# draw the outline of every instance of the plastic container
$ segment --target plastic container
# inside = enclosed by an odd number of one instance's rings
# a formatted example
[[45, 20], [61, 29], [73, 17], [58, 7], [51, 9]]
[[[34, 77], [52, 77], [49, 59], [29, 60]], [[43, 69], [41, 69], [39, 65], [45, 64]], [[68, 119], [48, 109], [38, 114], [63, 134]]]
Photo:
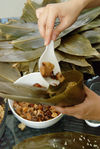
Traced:
[[[94, 82], [96, 83], [92, 83], [90, 87], [90, 89], [94, 91], [96, 94], [100, 95], [100, 82]], [[99, 127], [100, 125], [100, 121], [90, 120], [85, 120], [85, 121], [89, 126], [94, 127]]]

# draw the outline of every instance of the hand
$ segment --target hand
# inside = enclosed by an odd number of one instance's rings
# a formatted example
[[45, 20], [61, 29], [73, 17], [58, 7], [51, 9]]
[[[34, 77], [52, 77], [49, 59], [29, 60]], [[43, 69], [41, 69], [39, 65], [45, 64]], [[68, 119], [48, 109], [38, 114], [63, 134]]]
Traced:
[[91, 90], [85, 86], [84, 89], [85, 89], [86, 97], [84, 102], [78, 105], [76, 105], [72, 107], [60, 108], [62, 107], [55, 107], [57, 111], [61, 112], [61, 113], [73, 116], [79, 119], [90, 120], [95, 120], [100, 121], [100, 96], [95, 93]]
[[[69, 0], [69, 1], [61, 3], [54, 4], [50, 4], [45, 7], [37, 9], [36, 12], [36, 13], [38, 20], [38, 24], [40, 33], [45, 40], [45, 45], [48, 45], [50, 43], [51, 39], [54, 40], [55, 40], [60, 33], [62, 31], [72, 25], [77, 19], [77, 18], [82, 10], [85, 6], [84, 1], [88, 1], [86, 0], [83, 1], [79, 0]], [[54, 30], [54, 26], [56, 18], [59, 18], [60, 22], [60, 23]]]

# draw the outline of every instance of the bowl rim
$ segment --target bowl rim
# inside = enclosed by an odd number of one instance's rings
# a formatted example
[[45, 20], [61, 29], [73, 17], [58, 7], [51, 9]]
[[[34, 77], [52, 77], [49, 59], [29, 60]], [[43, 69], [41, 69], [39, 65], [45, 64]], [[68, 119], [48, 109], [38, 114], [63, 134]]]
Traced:
[[4, 107], [5, 105], [4, 110], [4, 115], [3, 119], [0, 124], [0, 130], [2, 128], [4, 123], [5, 123], [8, 112], [8, 104], [7, 99], [3, 99], [4, 101]]
[[93, 123], [88, 121], [89, 120], [85, 120], [86, 124], [91, 127], [100, 127], [100, 124]]
[[38, 121], [31, 121], [23, 118], [15, 112], [15, 111], [10, 102], [13, 100], [9, 99], [8, 98], [8, 103], [11, 110], [12, 110], [13, 114], [18, 115], [16, 116], [23, 120], [27, 122], [32, 123], [39, 124], [37, 123], [41, 124], [50, 122], [57, 119], [58, 118], [62, 116], [63, 118], [63, 114], [61, 113], [56, 117], [49, 120], [37, 122]]

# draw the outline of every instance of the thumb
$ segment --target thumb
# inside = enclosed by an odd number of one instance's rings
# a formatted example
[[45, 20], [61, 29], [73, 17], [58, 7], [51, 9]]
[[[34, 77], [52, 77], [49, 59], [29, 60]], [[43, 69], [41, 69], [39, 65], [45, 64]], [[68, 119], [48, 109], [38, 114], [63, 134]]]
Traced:
[[93, 96], [97, 94], [86, 86], [84, 86], [84, 88], [85, 92], [88, 97], [92, 97], [90, 96], [95, 97]]

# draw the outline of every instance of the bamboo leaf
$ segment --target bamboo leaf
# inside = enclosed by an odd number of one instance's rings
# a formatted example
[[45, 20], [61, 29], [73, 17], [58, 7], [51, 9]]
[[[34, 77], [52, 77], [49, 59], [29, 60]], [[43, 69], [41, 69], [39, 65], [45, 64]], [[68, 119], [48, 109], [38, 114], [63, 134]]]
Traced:
[[[40, 57], [43, 52], [45, 48], [43, 45], [43, 47], [32, 50], [23, 51], [19, 49], [13, 48], [12, 49], [9, 45], [9, 48], [5, 47], [7, 45], [4, 45], [4, 49], [3, 50], [3, 45], [0, 51], [0, 62], [27, 62], [32, 61]], [[59, 46], [61, 40], [56, 40], [54, 46], [55, 44], [55, 48]]]
[[[95, 146], [95, 145], [99, 147], [100, 145], [100, 137], [95, 135], [88, 134], [75, 132], [58, 132], [54, 133], [44, 134], [39, 136], [35, 136], [31, 138], [29, 138], [14, 146], [13, 149], [28, 149], [26, 148], [32, 149], [34, 145], [34, 148], [37, 149], [51, 149], [55, 148], [55, 146], [59, 148], [57, 149], [63, 149], [67, 147], [69, 149], [69, 148], [72, 149], [80, 149], [84, 147], [85, 148], [87, 148], [87, 141], [88, 139], [91, 143], [91, 144]], [[73, 140], [75, 140], [74, 144], [73, 141]], [[96, 145], [94, 142], [95, 139]], [[80, 140], [82, 139], [82, 141], [78, 141]], [[84, 138], [86, 139], [83, 139]]]
[[100, 43], [100, 28], [95, 28], [94, 30], [90, 30], [83, 33], [81, 34], [88, 39], [91, 43], [92, 44]]
[[94, 20], [88, 24], [80, 28], [79, 31], [80, 32], [92, 29], [100, 26], [100, 18], [98, 18]]
[[72, 55], [81, 56], [97, 56], [100, 54], [93, 48], [92, 47], [88, 39], [87, 40], [84, 36], [77, 34], [73, 35], [68, 37], [67, 36], [64, 38], [63, 39], [60, 46], [58, 48], [59, 51]]
[[26, 22], [35, 22], [36, 24], [37, 20], [36, 13], [36, 9], [40, 7], [41, 6], [36, 3], [30, 0], [27, 0], [27, 3], [25, 3], [25, 6], [23, 10], [23, 15], [22, 13], [21, 19], [25, 21]]
[[9, 81], [13, 82], [17, 80], [20, 76], [20, 75], [19, 71], [15, 68], [13, 68], [12, 64], [8, 63], [0, 63], [0, 77], [1, 77]]
[[[66, 78], [64, 82], [59, 85], [54, 87], [52, 86], [47, 90], [48, 89], [41, 88], [17, 85], [17, 86], [14, 84], [10, 82], [0, 82], [0, 96], [4, 98], [9, 98], [13, 100], [20, 101], [35, 103], [38, 103], [52, 105], [58, 105], [71, 106], [83, 102], [85, 94], [84, 95], [83, 84], [83, 76], [80, 72], [76, 71], [69, 71], [68, 73], [67, 71], [65, 75], [64, 73], [64, 77]], [[72, 82], [74, 83], [69, 83]]]
[[13, 40], [17, 38], [27, 34], [28, 33], [33, 32], [37, 30], [37, 25], [32, 23], [22, 23], [8, 24], [1, 24], [0, 22], [0, 29], [2, 37], [6, 38], [6, 40]]
[[[44, 47], [44, 40], [37, 31], [36, 33], [33, 33], [26, 36], [20, 38], [11, 42], [14, 46], [16, 48], [24, 50], [33, 50], [39, 48]], [[58, 47], [60, 45], [61, 39], [58, 39], [55, 43], [55, 47]]]
[[64, 30], [59, 36], [60, 38], [75, 30], [78, 29], [78, 28], [83, 26], [89, 23], [99, 16], [100, 14], [100, 7], [96, 7], [98, 8], [94, 8], [92, 9], [87, 11], [79, 16], [77, 20], [72, 26], [67, 29]]
[[59, 60], [60, 61], [61, 61], [73, 64], [78, 66], [85, 67], [90, 66], [90, 64], [86, 61], [84, 57], [74, 56], [67, 54], [66, 54], [62, 52], [56, 51], [56, 54]]

